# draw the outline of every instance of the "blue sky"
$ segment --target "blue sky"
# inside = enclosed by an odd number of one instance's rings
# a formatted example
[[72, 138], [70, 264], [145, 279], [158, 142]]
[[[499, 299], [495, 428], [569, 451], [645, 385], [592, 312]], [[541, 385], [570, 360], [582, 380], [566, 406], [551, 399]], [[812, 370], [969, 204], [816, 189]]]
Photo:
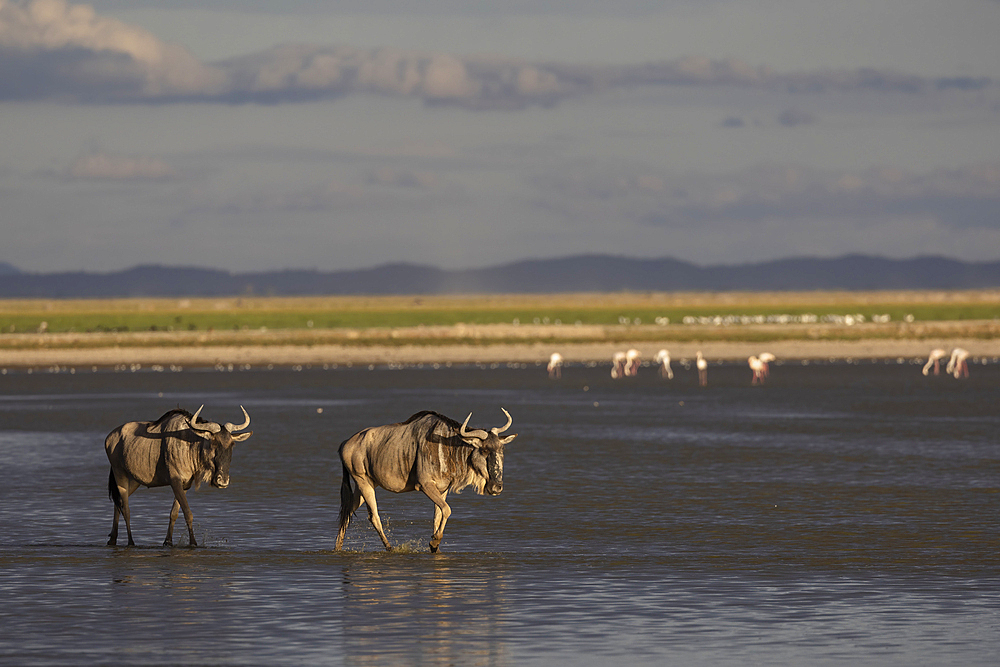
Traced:
[[108, 0], [87, 5], [54, 0], [0, 1], [0, 259], [28, 271], [115, 270], [143, 263], [210, 266], [237, 271], [291, 268], [346, 269], [403, 261], [459, 268], [530, 258], [586, 253], [678, 258], [702, 264], [728, 264], [804, 255], [829, 256], [858, 252], [901, 258], [933, 253], [966, 260], [1000, 260], [1000, 23], [998, 0], [848, 0], [826, 3], [797, 0], [548, 0], [499, 2], [425, 1]]

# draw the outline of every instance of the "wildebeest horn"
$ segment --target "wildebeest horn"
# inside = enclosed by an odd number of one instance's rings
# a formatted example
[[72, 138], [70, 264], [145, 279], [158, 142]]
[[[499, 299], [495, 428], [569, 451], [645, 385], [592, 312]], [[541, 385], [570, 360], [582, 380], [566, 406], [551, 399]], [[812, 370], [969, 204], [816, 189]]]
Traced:
[[508, 412], [503, 408], [501, 409], [507, 417], [507, 423], [502, 427], [494, 428], [490, 430], [497, 435], [506, 431], [512, 424], [512, 418]]
[[221, 428], [220, 426], [211, 422], [206, 422], [201, 426], [197, 425], [198, 418], [204, 406], [202, 405], [188, 421], [190, 426], [193, 430], [212, 433], [217, 433]]
[[466, 430], [467, 425], [472, 415], [471, 411], [460, 429], [460, 436], [469, 438], [468, 437], [480, 439], [484, 439], [489, 435], [486, 431], [479, 429], [474, 430], [470, 432]]
[[250, 418], [244, 407], [240, 406], [243, 413], [245, 417], [245, 422], [239, 426], [235, 426], [231, 423], [225, 423], [225, 429], [231, 433], [235, 433], [243, 430], [247, 428], [250, 424]]

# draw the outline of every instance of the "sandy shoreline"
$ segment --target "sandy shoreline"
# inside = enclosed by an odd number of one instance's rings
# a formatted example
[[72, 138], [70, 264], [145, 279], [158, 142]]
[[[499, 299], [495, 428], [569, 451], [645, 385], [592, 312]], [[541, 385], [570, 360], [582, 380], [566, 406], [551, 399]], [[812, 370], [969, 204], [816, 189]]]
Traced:
[[129, 365], [133, 364], [170, 366], [261, 365], [469, 363], [545, 363], [553, 352], [559, 351], [568, 363], [590, 362], [609, 363], [613, 353], [634, 346], [646, 360], [651, 360], [659, 349], [667, 348], [675, 360], [691, 359], [699, 349], [711, 362], [738, 361], [767, 350], [783, 360], [925, 358], [932, 348], [964, 347], [973, 357], [986, 358], [1000, 357], [1000, 339], [927, 339], [919, 340], [863, 339], [858, 340], [791, 340], [764, 342], [703, 341], [699, 342], [649, 341], [628, 345], [617, 342], [574, 343], [554, 341], [528, 343], [409, 345], [238, 345], [161, 347], [157, 346], [107, 347], [67, 349], [0, 350], [0, 367], [75, 367]]
[[[1000, 314], [1000, 292], [979, 292], [715, 294], [519, 295], [480, 297], [271, 299], [149, 300], [0, 302], [0, 313], [29, 313], [29, 321], [104, 311], [115, 327], [81, 331], [11, 324], [0, 332], [0, 368], [119, 366], [181, 366], [252, 365], [475, 363], [546, 363], [553, 352], [560, 352], [568, 363], [609, 363], [614, 353], [636, 347], [647, 361], [665, 347], [676, 360], [691, 359], [699, 349], [711, 361], [741, 361], [767, 350], [783, 360], [925, 358], [933, 348], [965, 348], [977, 359], [1000, 357], [1000, 318], [966, 319], [911, 319], [849, 324], [842, 322], [701, 323], [659, 325], [634, 319], [618, 325], [564, 324], [535, 316], [535, 323], [449, 324], [398, 326], [310, 326], [317, 313], [388, 309], [396, 314], [389, 321], [410, 321], [406, 315], [427, 310], [467, 307], [510, 308], [588, 307], [612, 299], [625, 312], [634, 307], [656, 308], [680, 305], [717, 308], [721, 314], [745, 304], [814, 305], [904, 304], [943, 303], [964, 304], [974, 310], [987, 302]], [[121, 331], [115, 312], [158, 312], [165, 309], [177, 327], [151, 326], [145, 320]], [[304, 327], [249, 326], [243, 321], [252, 314], [280, 314], [289, 311], [310, 324]], [[211, 320], [182, 328], [184, 318], [199, 309], [212, 314], [238, 312], [242, 318]]]

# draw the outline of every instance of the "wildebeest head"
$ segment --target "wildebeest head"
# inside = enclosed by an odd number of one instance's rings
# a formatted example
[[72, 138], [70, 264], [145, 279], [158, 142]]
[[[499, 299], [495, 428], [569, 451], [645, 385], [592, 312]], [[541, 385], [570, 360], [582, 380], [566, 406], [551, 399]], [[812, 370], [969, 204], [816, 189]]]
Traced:
[[198, 422], [198, 417], [203, 407], [202, 405], [189, 420], [190, 429], [204, 439], [200, 451], [200, 463], [203, 471], [201, 479], [205, 481], [209, 481], [218, 488], [226, 488], [229, 483], [229, 471], [234, 443], [246, 440], [254, 433], [250, 431], [238, 433], [250, 425], [250, 419], [245, 409], [241, 406], [245, 419], [244, 423], [238, 426], [228, 423], [222, 425], [211, 422]]
[[506, 410], [501, 408], [507, 418], [507, 423], [502, 427], [497, 427], [487, 431], [481, 429], [467, 430], [467, 425], [473, 413], [470, 413], [461, 427], [459, 433], [463, 441], [475, 448], [469, 462], [478, 474], [487, 480], [483, 491], [492, 496], [501, 493], [503, 486], [503, 474], [504, 446], [513, 440], [517, 434], [501, 438], [500, 434], [506, 431], [512, 424], [512, 418]]

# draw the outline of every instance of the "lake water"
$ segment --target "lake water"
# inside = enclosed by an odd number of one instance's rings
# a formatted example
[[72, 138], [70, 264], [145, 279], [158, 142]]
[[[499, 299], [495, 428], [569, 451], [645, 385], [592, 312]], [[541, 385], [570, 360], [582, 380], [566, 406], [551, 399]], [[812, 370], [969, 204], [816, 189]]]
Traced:
[[[634, 379], [613, 381], [608, 366], [568, 366], [561, 381], [549, 380], [543, 367], [362, 368], [157, 372], [11, 372], [0, 377], [0, 660], [5, 664], [365, 665], [848, 664], [884, 665], [995, 664], [1000, 644], [1000, 364], [975, 365], [969, 380], [921, 376], [919, 365], [880, 362], [777, 365], [764, 387], [752, 387], [746, 365], [712, 366], [709, 387], [698, 388], [695, 371], [678, 368], [674, 381], [661, 380], [648, 366]], [[470, 489], [448, 498], [453, 510], [439, 554], [427, 552], [434, 506], [424, 495], [378, 492], [380, 514], [398, 551], [385, 553], [362, 508], [352, 524], [342, 553], [334, 552], [341, 474], [338, 444], [363, 427], [400, 421], [417, 411], [431, 408], [478, 428], [503, 425], [502, 406], [514, 417], [501, 496], [481, 498]], [[154, 419], [176, 405], [193, 410], [203, 403], [208, 420], [240, 422], [241, 403], [251, 414], [254, 435], [234, 452], [230, 488], [188, 492], [200, 547], [161, 548], [171, 502], [169, 488], [141, 489], [130, 498], [136, 547], [105, 547], [112, 517], [103, 437], [124, 421]], [[174, 542], [187, 543], [182, 518]]]

